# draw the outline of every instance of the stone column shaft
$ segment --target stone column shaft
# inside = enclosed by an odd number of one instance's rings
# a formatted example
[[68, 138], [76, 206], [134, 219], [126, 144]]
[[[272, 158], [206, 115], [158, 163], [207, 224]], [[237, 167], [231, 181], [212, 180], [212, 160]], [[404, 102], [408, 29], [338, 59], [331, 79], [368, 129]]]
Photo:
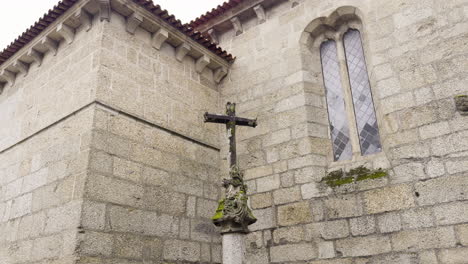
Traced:
[[222, 235], [223, 255], [223, 259], [222, 264], [246, 264], [245, 247], [244, 241], [245, 237], [245, 233], [226, 233]]

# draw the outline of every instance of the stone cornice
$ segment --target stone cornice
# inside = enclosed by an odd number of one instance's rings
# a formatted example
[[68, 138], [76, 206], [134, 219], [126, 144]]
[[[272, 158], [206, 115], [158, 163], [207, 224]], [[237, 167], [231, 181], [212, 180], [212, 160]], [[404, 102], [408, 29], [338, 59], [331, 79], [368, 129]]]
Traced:
[[291, 2], [291, 7], [295, 7], [301, 0], [294, 1], [290, 0], [244, 0], [237, 3], [231, 7], [226, 9], [221, 6], [218, 7], [219, 10], [215, 9], [189, 23], [188, 25], [192, 26], [197, 30], [210, 36], [211, 40], [216, 43], [218, 43], [218, 36], [228, 31], [233, 30], [235, 31], [235, 35], [239, 35], [243, 33], [243, 23], [248, 20], [255, 19], [257, 20], [257, 24], [261, 24], [267, 21], [267, 12], [276, 6], [287, 2]]

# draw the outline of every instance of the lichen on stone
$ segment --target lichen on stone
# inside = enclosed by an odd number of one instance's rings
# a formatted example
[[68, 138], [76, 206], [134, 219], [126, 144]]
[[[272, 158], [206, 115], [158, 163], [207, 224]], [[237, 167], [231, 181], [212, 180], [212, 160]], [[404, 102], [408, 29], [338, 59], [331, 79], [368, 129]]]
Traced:
[[359, 181], [363, 181], [369, 179], [375, 179], [387, 176], [387, 172], [380, 168], [376, 170], [371, 170], [363, 166], [359, 166], [347, 172], [341, 169], [339, 170], [333, 171], [327, 174], [322, 180], [326, 184], [331, 187], [337, 187], [342, 185], [354, 183]]

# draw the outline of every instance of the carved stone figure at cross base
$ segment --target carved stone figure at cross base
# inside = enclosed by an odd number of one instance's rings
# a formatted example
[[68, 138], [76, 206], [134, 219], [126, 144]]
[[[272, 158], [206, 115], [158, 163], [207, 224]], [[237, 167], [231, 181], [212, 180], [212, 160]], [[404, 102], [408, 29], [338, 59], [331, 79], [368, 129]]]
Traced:
[[212, 218], [214, 225], [221, 227], [221, 233], [248, 233], [248, 226], [258, 221], [253, 215], [251, 210], [248, 206], [247, 187], [244, 182], [243, 174], [237, 165], [236, 146], [235, 136], [236, 126], [243, 126], [256, 127], [257, 121], [253, 119], [240, 118], [235, 116], [235, 103], [228, 102], [226, 106], [226, 115], [217, 115], [206, 113], [204, 114], [205, 122], [226, 124], [230, 147], [229, 145], [230, 179], [223, 179], [223, 186], [225, 189], [225, 197], [219, 201], [219, 204], [216, 213]]

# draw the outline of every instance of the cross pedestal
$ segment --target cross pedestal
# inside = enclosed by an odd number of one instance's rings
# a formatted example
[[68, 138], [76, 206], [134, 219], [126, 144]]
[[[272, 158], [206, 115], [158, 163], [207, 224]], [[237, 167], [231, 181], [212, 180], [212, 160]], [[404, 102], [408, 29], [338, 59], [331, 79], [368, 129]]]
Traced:
[[246, 259], [245, 252], [246, 254], [244, 239], [246, 233], [226, 233], [222, 235], [222, 244], [223, 248], [222, 252], [223, 256], [223, 264], [246, 264]]

